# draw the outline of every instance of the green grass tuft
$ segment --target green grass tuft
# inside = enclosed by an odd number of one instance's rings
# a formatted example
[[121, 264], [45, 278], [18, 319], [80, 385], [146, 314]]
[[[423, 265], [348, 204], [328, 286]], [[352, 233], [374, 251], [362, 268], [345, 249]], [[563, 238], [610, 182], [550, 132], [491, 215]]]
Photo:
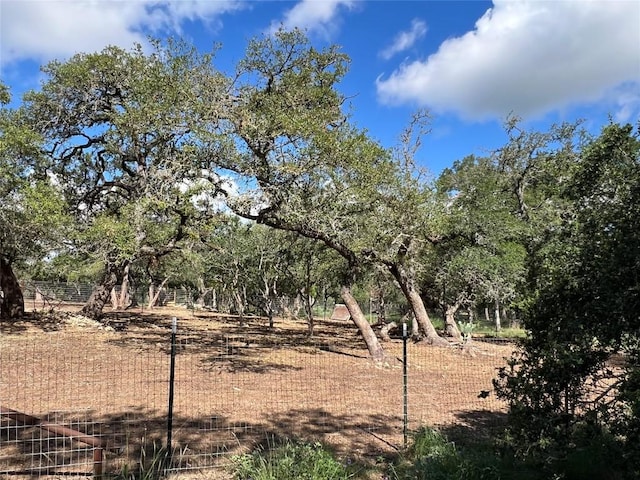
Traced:
[[348, 466], [337, 460], [332, 453], [319, 443], [303, 443], [286, 440], [281, 442], [270, 442], [267, 448], [261, 447], [250, 453], [236, 456], [232, 458], [234, 479], [241, 480], [346, 480], [354, 477]]

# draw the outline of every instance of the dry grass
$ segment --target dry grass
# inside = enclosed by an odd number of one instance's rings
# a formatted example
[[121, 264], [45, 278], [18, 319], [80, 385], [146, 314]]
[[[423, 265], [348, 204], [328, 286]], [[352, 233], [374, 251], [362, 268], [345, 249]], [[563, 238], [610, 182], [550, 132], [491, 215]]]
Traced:
[[[118, 451], [109, 455], [109, 469], [137, 462], [143, 449], [162, 444], [166, 436], [171, 316], [179, 317], [173, 433], [176, 467], [183, 469], [220, 463], [231, 453], [245, 451], [270, 435], [324, 441], [342, 455], [369, 459], [392, 453], [403, 441], [402, 342], [386, 343], [387, 360], [383, 365], [370, 362], [358, 333], [350, 322], [319, 321], [314, 338], [308, 338], [304, 322], [279, 320], [271, 330], [263, 319], [251, 318], [241, 324], [237, 319], [177, 309], [108, 313], [104, 326], [74, 316], [72, 312], [30, 317], [24, 321], [0, 324], [0, 405], [105, 437]], [[420, 344], [409, 344], [409, 418], [412, 429], [423, 424], [440, 425], [459, 435], [490, 435], [491, 426], [501, 422], [505, 408], [492, 393], [485, 397], [479, 393], [491, 390], [491, 380], [512, 349], [512, 345], [479, 344], [476, 357], [464, 356], [458, 348], [435, 348]], [[34, 449], [42, 448], [42, 433], [31, 429], [10, 427], [6, 419], [0, 423], [0, 472], [42, 460]]]

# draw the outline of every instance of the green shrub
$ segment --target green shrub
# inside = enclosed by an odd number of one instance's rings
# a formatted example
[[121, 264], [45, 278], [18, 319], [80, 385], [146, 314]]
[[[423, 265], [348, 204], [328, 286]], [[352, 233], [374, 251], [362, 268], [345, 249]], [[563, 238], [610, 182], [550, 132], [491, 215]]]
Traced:
[[462, 456], [454, 444], [450, 442], [437, 430], [430, 428], [422, 428], [413, 435], [412, 444], [397, 465], [391, 469], [394, 480], [425, 479], [434, 480], [479, 479], [483, 477], [473, 473], [473, 465]]
[[401, 455], [395, 464], [391, 465], [388, 478], [392, 480], [512, 480], [536, 480], [548, 477], [540, 477], [537, 471], [523, 464], [510, 462], [508, 458], [499, 457], [491, 444], [476, 444], [467, 448], [460, 448], [435, 429], [424, 427], [417, 431], [413, 436], [412, 442], [408, 450]]
[[250, 453], [236, 456], [232, 458], [234, 479], [243, 480], [345, 480], [353, 477], [348, 468], [337, 460], [334, 455], [319, 443], [309, 444], [287, 440], [268, 445], [266, 449], [262, 447]]

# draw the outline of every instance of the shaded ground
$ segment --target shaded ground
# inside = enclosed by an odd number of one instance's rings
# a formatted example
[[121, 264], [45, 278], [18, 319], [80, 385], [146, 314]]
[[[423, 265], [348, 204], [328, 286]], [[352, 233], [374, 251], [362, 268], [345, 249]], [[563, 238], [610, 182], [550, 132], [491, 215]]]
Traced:
[[[387, 456], [403, 444], [402, 342], [396, 341], [384, 345], [388, 356], [385, 365], [372, 364], [356, 329], [348, 322], [318, 321], [314, 338], [308, 338], [304, 322], [278, 320], [272, 330], [264, 319], [250, 318], [241, 324], [238, 319], [197, 312], [164, 309], [157, 312], [141, 311], [110, 313], [102, 326], [69, 313], [28, 319], [22, 322], [0, 324], [0, 405], [104, 438], [112, 448], [107, 455], [107, 470], [136, 464], [141, 457], [148, 461], [157, 449], [166, 442], [169, 383], [171, 317], [179, 317], [178, 325], [172, 441], [174, 468], [182, 470], [223, 463], [230, 453], [244, 452], [271, 435], [325, 441], [342, 455], [360, 459]], [[423, 424], [441, 425], [461, 435], [487, 436], [502, 420], [503, 406], [491, 392], [491, 380], [512, 349], [512, 345], [481, 343], [474, 359], [453, 348], [435, 348], [420, 344], [408, 345], [408, 412], [411, 429]], [[57, 464], [55, 471], [91, 471], [91, 450], [67, 439], [56, 438], [36, 428], [19, 426], [5, 418], [0, 421], [0, 473], [28, 469], [43, 472]]]

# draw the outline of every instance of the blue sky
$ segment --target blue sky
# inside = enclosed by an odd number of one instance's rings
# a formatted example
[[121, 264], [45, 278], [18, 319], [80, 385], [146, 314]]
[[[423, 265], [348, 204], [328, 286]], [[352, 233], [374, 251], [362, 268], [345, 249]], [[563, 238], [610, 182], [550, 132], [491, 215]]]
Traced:
[[329, 0], [273, 1], [211, 0], [0, 0], [0, 76], [18, 97], [24, 90], [39, 86], [39, 65], [53, 59], [65, 59], [79, 51], [96, 51], [111, 43], [129, 48], [135, 41], [146, 45], [148, 37], [180, 36], [206, 50], [216, 41], [222, 45], [215, 64], [230, 73], [252, 37], [268, 34], [279, 26], [304, 28], [317, 46], [338, 45], [351, 57], [351, 68], [339, 89], [350, 98], [354, 122], [386, 146], [392, 146], [414, 111], [427, 107], [433, 114], [432, 133], [425, 139], [418, 161], [436, 174], [457, 159], [472, 153], [482, 155], [503, 144], [502, 121], [511, 112], [524, 118], [526, 127], [543, 128], [553, 122], [584, 119], [586, 127], [596, 133], [612, 116], [616, 121], [637, 123], [640, 116], [640, 0], [585, 0], [401, 1]]

